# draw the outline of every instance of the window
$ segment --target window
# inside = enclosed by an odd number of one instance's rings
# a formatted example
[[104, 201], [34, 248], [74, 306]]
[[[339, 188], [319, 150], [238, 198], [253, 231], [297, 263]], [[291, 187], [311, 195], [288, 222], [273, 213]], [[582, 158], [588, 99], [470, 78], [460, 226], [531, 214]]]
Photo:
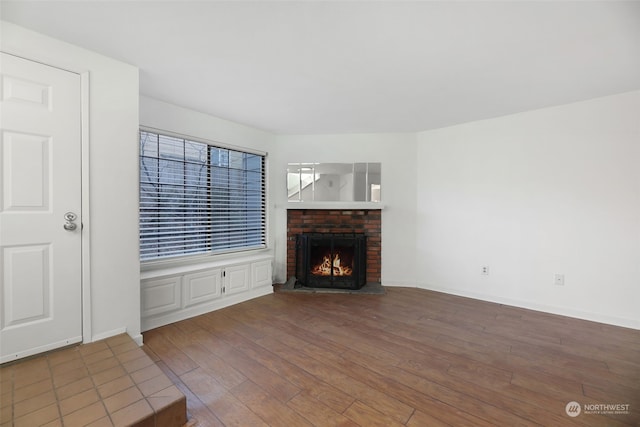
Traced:
[[169, 257], [226, 252], [262, 248], [266, 247], [265, 194], [265, 159], [262, 155], [218, 147], [202, 142], [145, 131], [140, 131], [140, 260], [151, 260]]

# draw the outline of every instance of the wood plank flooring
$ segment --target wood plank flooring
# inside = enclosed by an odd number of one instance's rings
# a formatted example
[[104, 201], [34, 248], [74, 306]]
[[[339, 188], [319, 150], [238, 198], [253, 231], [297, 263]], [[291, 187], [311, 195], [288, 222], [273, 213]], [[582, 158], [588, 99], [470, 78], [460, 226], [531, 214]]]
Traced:
[[[384, 296], [276, 293], [144, 333], [145, 350], [186, 396], [191, 426], [412, 426], [640, 426], [640, 331], [532, 311], [418, 289], [390, 287]], [[571, 401], [579, 402], [582, 412], [576, 417], [568, 417], [565, 407]], [[624, 413], [603, 414], [610, 409], [603, 404], [620, 404]]]

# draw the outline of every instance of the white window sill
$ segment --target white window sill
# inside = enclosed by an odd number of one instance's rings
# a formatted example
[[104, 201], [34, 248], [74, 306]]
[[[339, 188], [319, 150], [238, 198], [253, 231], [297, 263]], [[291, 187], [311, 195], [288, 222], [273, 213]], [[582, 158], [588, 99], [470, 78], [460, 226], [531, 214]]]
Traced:
[[141, 264], [141, 279], [143, 280], [166, 276], [177, 275], [215, 268], [268, 260], [273, 260], [273, 253], [268, 249], [258, 250], [217, 255], [191, 258], [184, 258], [177, 260], [160, 261], [144, 263]]

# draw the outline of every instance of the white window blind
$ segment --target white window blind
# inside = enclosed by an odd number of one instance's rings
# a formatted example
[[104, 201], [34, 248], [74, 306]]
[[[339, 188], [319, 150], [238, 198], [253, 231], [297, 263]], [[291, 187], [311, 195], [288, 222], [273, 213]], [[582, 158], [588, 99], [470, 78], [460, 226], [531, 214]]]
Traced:
[[261, 155], [218, 147], [202, 142], [145, 131], [140, 131], [140, 260], [148, 260], [186, 255], [214, 253], [262, 248], [266, 246], [265, 158]]

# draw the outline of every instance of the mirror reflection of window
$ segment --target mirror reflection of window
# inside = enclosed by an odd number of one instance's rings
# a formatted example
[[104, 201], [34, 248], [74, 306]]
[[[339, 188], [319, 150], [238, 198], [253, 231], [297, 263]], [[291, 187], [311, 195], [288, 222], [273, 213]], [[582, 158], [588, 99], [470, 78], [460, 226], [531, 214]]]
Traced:
[[312, 201], [314, 198], [314, 191], [316, 175], [315, 172], [315, 164], [289, 164], [287, 171], [287, 179], [288, 201]]
[[337, 201], [350, 202], [354, 201], [369, 202], [380, 202], [381, 176], [381, 163], [289, 163], [287, 170], [287, 182], [288, 198], [290, 202]]
[[369, 199], [368, 200], [372, 202], [381, 202], [381, 163], [367, 163], [367, 179], [369, 195], [368, 194]]
[[369, 201], [376, 202], [380, 202], [380, 192], [381, 186], [378, 184], [371, 184], [371, 189], [370, 187], [371, 195], [371, 200]]

